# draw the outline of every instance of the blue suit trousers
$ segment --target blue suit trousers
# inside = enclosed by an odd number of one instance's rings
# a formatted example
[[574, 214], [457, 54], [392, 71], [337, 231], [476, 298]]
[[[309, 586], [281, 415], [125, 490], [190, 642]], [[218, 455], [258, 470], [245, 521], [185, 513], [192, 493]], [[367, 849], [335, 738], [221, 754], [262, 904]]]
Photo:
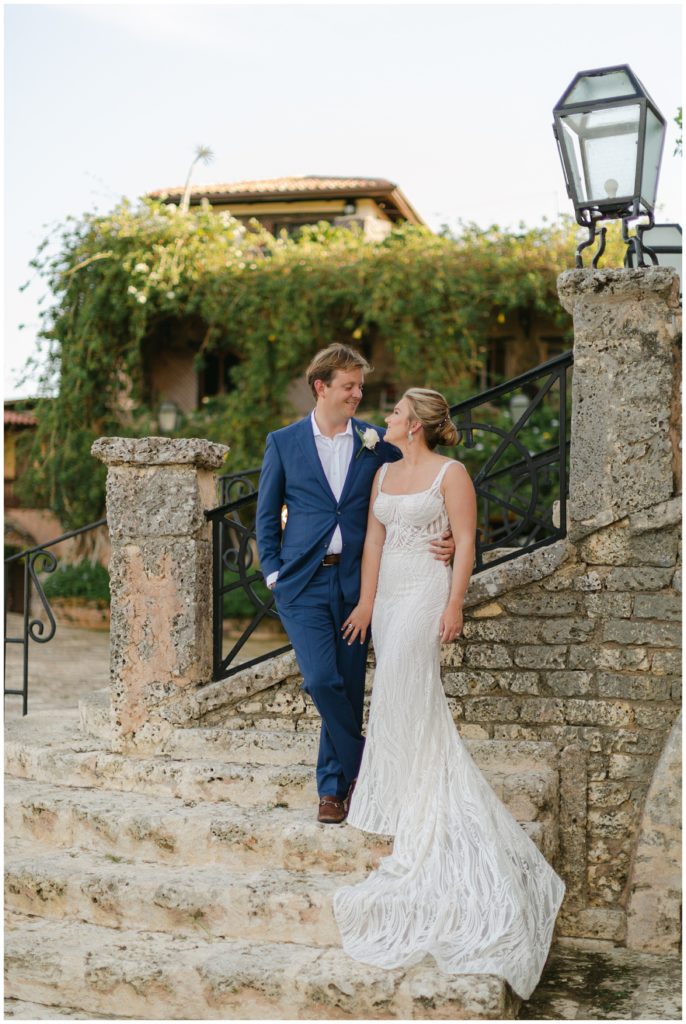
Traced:
[[310, 696], [322, 719], [316, 777], [319, 796], [331, 795], [344, 799], [353, 779], [357, 777], [364, 747], [362, 731], [365, 683], [365, 672], [369, 635], [364, 643], [357, 641], [350, 646], [343, 638], [341, 626], [355, 605], [345, 601], [340, 585], [338, 565], [321, 566], [293, 604], [279, 600], [279, 581], [274, 591], [277, 610], [294, 649], [303, 680], [302, 689]]

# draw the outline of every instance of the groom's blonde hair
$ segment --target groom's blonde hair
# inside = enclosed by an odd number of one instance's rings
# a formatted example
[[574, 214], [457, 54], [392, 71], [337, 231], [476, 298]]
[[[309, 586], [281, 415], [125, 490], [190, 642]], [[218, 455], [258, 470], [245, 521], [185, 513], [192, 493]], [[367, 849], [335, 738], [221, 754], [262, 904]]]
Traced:
[[372, 368], [363, 355], [347, 345], [339, 343], [333, 343], [316, 354], [306, 370], [306, 380], [315, 398], [317, 398], [317, 393], [314, 387], [315, 380], [322, 380], [325, 384], [330, 385], [336, 371], [341, 370], [361, 369], [365, 373], [371, 372]]

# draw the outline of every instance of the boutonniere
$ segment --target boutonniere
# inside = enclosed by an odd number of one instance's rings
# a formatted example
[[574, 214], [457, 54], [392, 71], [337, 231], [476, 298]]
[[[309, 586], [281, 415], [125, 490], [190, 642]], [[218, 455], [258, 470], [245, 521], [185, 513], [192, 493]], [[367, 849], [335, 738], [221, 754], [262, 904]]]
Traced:
[[366, 449], [372, 452], [381, 439], [378, 433], [374, 428], [370, 427], [366, 428], [363, 432], [360, 428], [355, 427], [356, 431], [362, 442], [362, 447], [357, 451], [356, 458]]

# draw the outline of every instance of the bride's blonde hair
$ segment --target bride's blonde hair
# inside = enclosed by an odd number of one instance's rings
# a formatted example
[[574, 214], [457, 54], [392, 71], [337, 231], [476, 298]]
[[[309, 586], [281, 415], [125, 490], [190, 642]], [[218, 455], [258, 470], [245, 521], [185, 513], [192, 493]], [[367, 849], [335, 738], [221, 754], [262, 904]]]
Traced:
[[450, 418], [449, 407], [445, 398], [441, 393], [434, 390], [423, 388], [409, 388], [402, 396], [408, 400], [413, 417], [422, 424], [427, 445], [430, 449], [434, 449], [438, 444], [449, 446], [455, 445], [458, 440], [458, 432]]

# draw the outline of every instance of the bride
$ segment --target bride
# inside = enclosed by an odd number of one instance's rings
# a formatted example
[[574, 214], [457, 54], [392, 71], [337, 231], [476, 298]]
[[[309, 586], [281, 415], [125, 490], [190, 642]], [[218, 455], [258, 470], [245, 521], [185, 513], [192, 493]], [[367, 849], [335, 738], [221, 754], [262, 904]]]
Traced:
[[[566, 886], [485, 780], [454, 725], [440, 677], [440, 644], [454, 640], [462, 632], [464, 598], [473, 566], [477, 496], [464, 464], [435, 453], [436, 444], [454, 445], [458, 438], [444, 396], [425, 388], [408, 389], [388, 418], [385, 440], [401, 449], [404, 458], [380, 467], [373, 484], [363, 558], [360, 601], [341, 628], [349, 643], [363, 639], [372, 623], [376, 663], [365, 749], [346, 821], [361, 830], [395, 836], [393, 850], [365, 880], [335, 891], [333, 905], [345, 952], [361, 962], [387, 968], [416, 963], [431, 953], [445, 972], [455, 974], [495, 974], [504, 978], [518, 995], [526, 1000], [538, 984]], [[450, 524], [456, 547], [453, 569], [431, 556], [428, 544]]]

